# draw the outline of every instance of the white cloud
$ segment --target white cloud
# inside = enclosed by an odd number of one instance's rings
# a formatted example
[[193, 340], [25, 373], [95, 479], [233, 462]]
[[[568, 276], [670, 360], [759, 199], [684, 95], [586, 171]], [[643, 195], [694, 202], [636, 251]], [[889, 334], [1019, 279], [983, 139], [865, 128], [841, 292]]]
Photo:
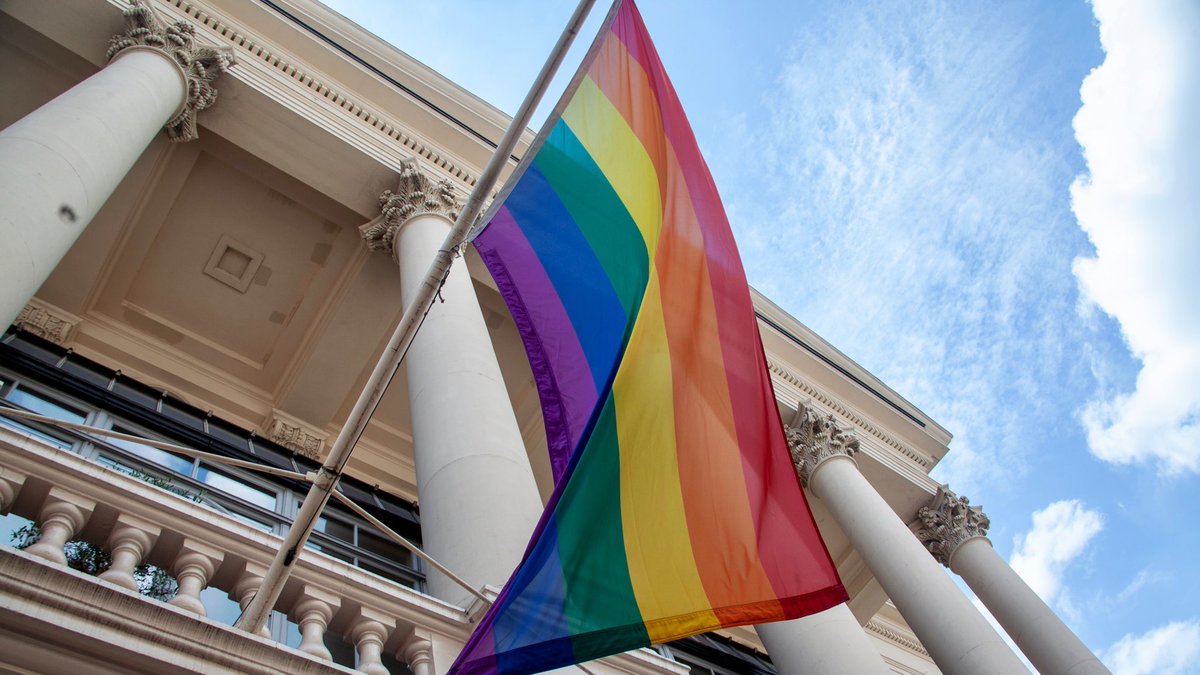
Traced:
[[1186, 675], [1200, 673], [1200, 620], [1193, 619], [1189, 621], [1171, 623], [1151, 630], [1141, 635], [1127, 634], [1101, 655], [1102, 659], [1115, 675]]
[[1081, 226], [1096, 248], [1095, 258], [1077, 258], [1074, 269], [1085, 296], [1117, 320], [1131, 352], [1143, 363], [1133, 392], [1109, 392], [1085, 408], [1083, 419], [1092, 453], [1111, 463], [1155, 462], [1165, 473], [1200, 472], [1200, 262], [1200, 60], [1200, 5], [1192, 0], [1093, 0], [1106, 60], [1087, 77], [1080, 89], [1083, 105], [1074, 121], [1076, 136], [1083, 148], [1089, 171], [1072, 185], [1073, 208]]
[[794, 50], [782, 65], [777, 88], [765, 97], [766, 123], [731, 124], [726, 162], [715, 161], [751, 282], [954, 433], [953, 450], [937, 468], [937, 478], [973, 495], [1014, 488], [1037, 458], [1030, 451], [1074, 411], [1053, 405], [1094, 389], [1087, 363], [1070, 357], [1068, 345], [1081, 343], [1084, 330], [1074, 312], [1078, 292], [1069, 261], [1087, 245], [1067, 207], [1066, 191], [1077, 170], [1067, 160], [1077, 150], [1064, 133], [1077, 107], [1073, 94], [1079, 76], [1045, 58], [1028, 16], [1007, 6], [935, 2], [879, 2], [869, 7], [832, 3], [798, 29]]
[[1079, 500], [1064, 500], [1055, 502], [1033, 514], [1033, 526], [1026, 534], [1014, 537], [1014, 551], [1010, 559], [1011, 566], [1047, 604], [1069, 605], [1063, 589], [1063, 576], [1068, 565], [1083, 553], [1087, 545], [1105, 526], [1099, 512], [1087, 509]]

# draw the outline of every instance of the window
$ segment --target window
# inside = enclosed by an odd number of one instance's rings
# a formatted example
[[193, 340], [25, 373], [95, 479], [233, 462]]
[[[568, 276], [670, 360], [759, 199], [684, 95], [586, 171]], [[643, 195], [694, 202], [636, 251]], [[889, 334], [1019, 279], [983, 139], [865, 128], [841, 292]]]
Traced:
[[[34, 391], [18, 383], [14, 383], [0, 391], [5, 391], [4, 398], [14, 405], [34, 413], [70, 422], [82, 424], [87, 418], [87, 413]], [[62, 449], [70, 449], [74, 443], [69, 436], [60, 432], [40, 431], [31, 426], [6, 417], [0, 417], [0, 424], [22, 431]]]

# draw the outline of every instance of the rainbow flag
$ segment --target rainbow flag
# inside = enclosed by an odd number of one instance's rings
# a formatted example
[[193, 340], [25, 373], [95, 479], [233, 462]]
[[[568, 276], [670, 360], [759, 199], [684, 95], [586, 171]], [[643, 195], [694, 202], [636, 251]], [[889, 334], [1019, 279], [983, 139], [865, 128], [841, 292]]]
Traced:
[[618, 0], [569, 89], [496, 203], [474, 245], [492, 273], [522, 336], [538, 387], [558, 483], [523, 560], [453, 666], [451, 673], [532, 673], [731, 626], [795, 618], [831, 607], [847, 599], [812, 517], [792, 466], [762, 349], [748, 285], [720, 199], [676, 96], [632, 0]]

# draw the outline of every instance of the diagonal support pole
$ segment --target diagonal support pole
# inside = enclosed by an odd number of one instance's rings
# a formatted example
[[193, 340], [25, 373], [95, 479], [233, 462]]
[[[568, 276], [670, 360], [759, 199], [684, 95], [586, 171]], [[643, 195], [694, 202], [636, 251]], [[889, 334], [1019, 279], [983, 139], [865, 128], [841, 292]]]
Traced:
[[429, 311], [459, 249], [496, 184], [502, 170], [582, 25], [595, 0], [581, 0], [480, 177], [430, 266], [417, 295], [405, 310], [397, 328], [380, 358], [314, 481], [291, 527], [285, 535], [280, 549], [268, 569], [258, 591], [235, 625], [252, 634], [264, 626], [321, 512], [327, 503], [358, 440], [361, 436], [414, 337], [425, 314]]

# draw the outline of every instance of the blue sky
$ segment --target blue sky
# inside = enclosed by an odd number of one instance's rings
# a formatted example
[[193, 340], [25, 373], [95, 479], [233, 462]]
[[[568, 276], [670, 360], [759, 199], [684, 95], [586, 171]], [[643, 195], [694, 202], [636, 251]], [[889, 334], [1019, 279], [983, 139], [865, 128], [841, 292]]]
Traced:
[[[722, 193], [751, 283], [952, 431], [951, 453], [933, 475], [986, 508], [995, 547], [1117, 673], [1200, 673], [1200, 539], [1193, 525], [1200, 520], [1200, 235], [1200, 7], [1194, 0], [1017, 0], [1000, 4], [930, 1], [739, 3], [710, 0], [642, 0], [640, 6]], [[571, 2], [526, 1], [397, 2], [337, 0], [331, 6], [511, 114], [571, 12]], [[599, 7], [534, 126], [538, 125], [597, 28]]]

